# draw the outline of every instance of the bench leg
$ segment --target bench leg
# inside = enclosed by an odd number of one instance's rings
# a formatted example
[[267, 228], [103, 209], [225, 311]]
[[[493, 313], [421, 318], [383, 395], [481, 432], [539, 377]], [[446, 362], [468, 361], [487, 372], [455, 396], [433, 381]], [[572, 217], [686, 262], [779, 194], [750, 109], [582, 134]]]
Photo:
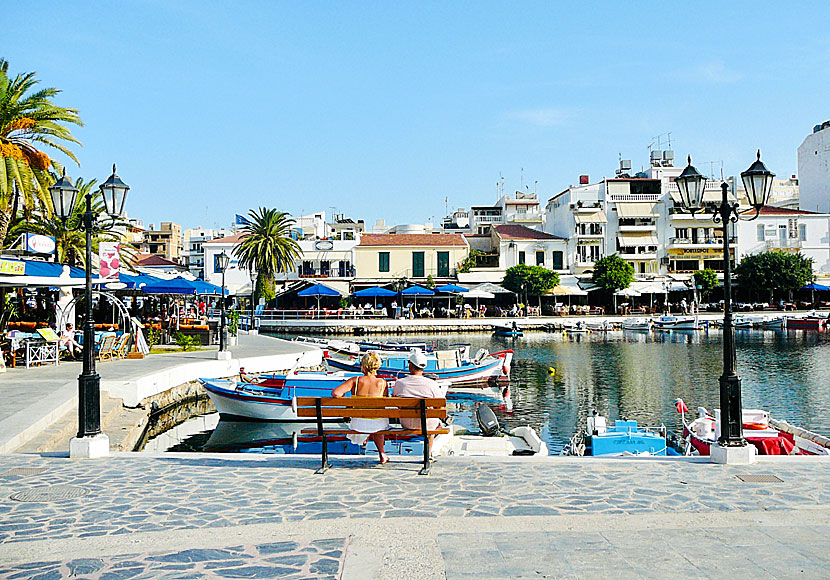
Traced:
[[430, 468], [430, 439], [428, 433], [427, 426], [426, 409], [425, 400], [421, 399], [420, 404], [421, 421], [422, 433], [424, 441], [424, 457], [423, 468], [419, 471], [419, 475], [428, 475]]
[[322, 437], [321, 463], [321, 467], [314, 473], [318, 474], [323, 474], [331, 467], [328, 461], [327, 444], [327, 438], [324, 433]]

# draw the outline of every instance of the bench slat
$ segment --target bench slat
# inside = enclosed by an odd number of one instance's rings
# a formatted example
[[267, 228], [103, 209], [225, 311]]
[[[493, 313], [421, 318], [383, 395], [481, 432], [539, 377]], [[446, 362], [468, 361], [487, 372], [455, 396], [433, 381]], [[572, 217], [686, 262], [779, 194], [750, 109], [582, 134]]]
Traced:
[[[421, 418], [421, 409], [375, 408], [364, 409], [358, 408], [342, 408], [323, 407], [321, 410], [321, 416], [325, 418], [336, 418], [340, 417], [347, 418]], [[317, 417], [317, 412], [315, 408], [311, 407], [297, 407], [297, 417], [310, 418]], [[425, 414], [427, 418], [437, 418], [442, 419], [447, 417], [447, 413], [446, 409], [427, 408]]]
[[[406, 429], [391, 429], [376, 432], [386, 436], [389, 435], [413, 435], [418, 436], [422, 435], [422, 431], [420, 429], [416, 430]], [[340, 435], [359, 434], [372, 435], [370, 434], [347, 429], [326, 429], [325, 431], [326, 435]], [[446, 434], [450, 433], [450, 430], [445, 428], [441, 428], [427, 431], [428, 435], [437, 434]], [[312, 428], [302, 429], [301, 433], [306, 434], [318, 434], [317, 429]]]
[[[427, 398], [423, 399], [404, 397], [347, 397], [343, 398], [325, 397], [320, 398], [322, 406], [327, 407], [381, 408], [387, 407], [398, 408], [420, 408], [420, 400], [423, 400], [427, 408], [442, 408], [446, 407], [446, 398]], [[313, 397], [297, 397], [297, 407], [315, 407], [317, 398]]]

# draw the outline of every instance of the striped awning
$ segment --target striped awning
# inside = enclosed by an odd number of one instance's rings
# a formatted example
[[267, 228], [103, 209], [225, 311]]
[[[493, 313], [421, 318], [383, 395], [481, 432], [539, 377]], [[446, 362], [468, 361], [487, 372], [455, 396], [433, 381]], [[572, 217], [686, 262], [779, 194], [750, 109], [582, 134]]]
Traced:
[[618, 216], [622, 218], [644, 218], [659, 217], [656, 206], [656, 203], [632, 202], [618, 202], [616, 205]]
[[659, 245], [657, 237], [651, 234], [640, 235], [632, 234], [628, 234], [624, 235], [621, 235], [616, 238], [621, 247], [653, 246]]
[[604, 212], [600, 211], [589, 213], [575, 213], [574, 218], [576, 223], [607, 223], [607, 218]]

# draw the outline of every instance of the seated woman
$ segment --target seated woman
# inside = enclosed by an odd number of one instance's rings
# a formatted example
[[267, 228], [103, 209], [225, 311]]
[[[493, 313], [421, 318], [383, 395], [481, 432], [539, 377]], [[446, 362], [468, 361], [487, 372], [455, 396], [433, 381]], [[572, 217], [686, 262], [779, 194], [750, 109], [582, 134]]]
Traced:
[[[332, 397], [342, 397], [349, 391], [356, 397], [386, 397], [388, 387], [385, 380], [376, 376], [377, 372], [381, 365], [381, 360], [378, 354], [374, 352], [366, 352], [361, 361], [361, 368], [363, 376], [351, 378], [341, 384], [332, 391]], [[358, 445], [363, 445], [370, 436], [377, 448], [380, 458], [380, 465], [388, 462], [389, 458], [384, 451], [384, 445], [385, 439], [384, 435], [375, 432], [387, 429], [389, 425], [388, 418], [371, 419], [354, 417], [351, 421], [351, 429], [368, 435], [356, 434], [348, 435], [349, 440]]]

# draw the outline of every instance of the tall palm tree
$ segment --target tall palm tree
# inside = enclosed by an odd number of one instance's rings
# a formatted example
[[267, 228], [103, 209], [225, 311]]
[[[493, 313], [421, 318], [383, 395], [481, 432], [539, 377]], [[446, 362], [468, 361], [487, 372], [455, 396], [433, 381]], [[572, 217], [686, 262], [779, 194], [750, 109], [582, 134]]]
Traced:
[[[27, 216], [33, 208], [40, 208], [44, 213], [51, 214], [52, 210], [48, 195], [48, 187], [55, 181], [49, 168], [59, 171], [62, 165], [40, 150], [45, 147], [62, 153], [79, 164], [69, 145], [81, 143], [69, 132], [68, 124], [83, 126], [77, 110], [57, 106], [51, 100], [61, 92], [54, 88], [35, 89], [39, 82], [33, 72], [10, 76], [8, 72], [9, 62], [0, 58], [0, 244], [5, 239], [14, 208], [20, 203]], [[20, 193], [20, 200], [14, 193], [14, 183]]]
[[238, 257], [240, 268], [256, 271], [258, 276], [254, 299], [264, 294], [268, 299], [272, 298], [276, 274], [293, 270], [295, 259], [302, 256], [302, 252], [297, 242], [290, 237], [290, 230], [294, 222], [288, 214], [277, 210], [260, 207], [256, 210], [250, 210], [247, 223], [242, 226], [242, 233], [239, 243], [235, 246], [234, 251]]

